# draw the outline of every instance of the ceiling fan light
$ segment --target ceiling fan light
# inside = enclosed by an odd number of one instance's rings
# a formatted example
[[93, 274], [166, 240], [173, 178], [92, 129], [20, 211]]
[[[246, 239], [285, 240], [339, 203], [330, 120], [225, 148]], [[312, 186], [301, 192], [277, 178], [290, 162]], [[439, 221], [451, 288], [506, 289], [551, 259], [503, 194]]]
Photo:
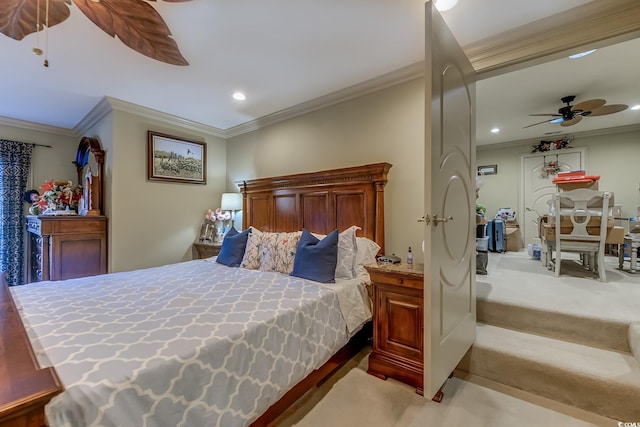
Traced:
[[596, 49], [591, 49], [593, 50], [590, 50], [582, 52], [572, 55], [569, 56], [570, 59], [576, 59], [581, 58], [590, 54], [596, 51]]
[[549, 123], [559, 123], [564, 121], [564, 118], [563, 117], [559, 117], [555, 119], [549, 121]]

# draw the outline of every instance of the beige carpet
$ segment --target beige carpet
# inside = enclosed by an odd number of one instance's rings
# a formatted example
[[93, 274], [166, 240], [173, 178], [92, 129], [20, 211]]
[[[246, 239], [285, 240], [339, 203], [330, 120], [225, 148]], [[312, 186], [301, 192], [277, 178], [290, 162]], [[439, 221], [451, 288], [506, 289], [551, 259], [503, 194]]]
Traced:
[[640, 330], [630, 327], [640, 319], [638, 304], [640, 300], [640, 275], [628, 272], [628, 263], [621, 270], [615, 257], [606, 257], [608, 283], [597, 282], [595, 273], [584, 270], [577, 260], [563, 260], [562, 273], [560, 277], [523, 253], [508, 252], [503, 254], [490, 254], [488, 275], [477, 277], [477, 317], [476, 342], [457, 368], [462, 371], [601, 415], [624, 421], [640, 419], [640, 366], [631, 354], [632, 349], [640, 345]]
[[349, 427], [363, 425], [370, 427], [413, 427], [442, 426], [452, 427], [461, 426], [521, 427], [558, 426], [568, 427], [577, 426], [591, 426], [594, 425], [568, 416], [457, 378], [448, 379], [444, 389], [445, 399], [438, 404], [415, 394], [414, 389], [404, 384], [391, 380], [384, 381], [370, 375], [358, 368], [353, 368], [336, 383], [321, 401], [310, 410], [303, 419], [293, 425], [299, 427]]
[[[461, 370], [444, 385], [444, 402], [437, 404], [415, 394], [413, 388], [391, 379], [384, 381], [366, 374], [368, 349], [355, 357], [322, 386], [301, 399], [290, 412], [276, 423], [277, 427], [313, 427], [366, 425], [370, 427], [466, 426], [616, 426], [618, 422], [602, 416], [607, 411], [599, 411], [599, 402], [590, 401], [586, 408], [569, 399], [561, 399], [586, 385], [605, 384], [604, 388], [587, 387], [591, 395], [634, 407], [638, 401], [616, 388], [638, 387], [629, 383], [628, 370], [636, 372], [635, 361], [629, 352], [629, 347], [640, 347], [640, 328], [633, 331], [634, 341], [629, 345], [628, 325], [640, 321], [640, 312], [637, 308], [640, 300], [640, 276], [618, 269], [615, 257], [607, 257], [609, 283], [601, 283], [570, 264], [560, 278], [524, 253], [508, 252], [504, 254], [489, 254], [489, 275], [477, 276], [478, 320], [491, 323], [493, 318], [500, 319], [498, 324], [518, 318], [525, 320], [511, 327], [520, 331], [532, 329], [537, 333], [548, 336], [569, 337], [572, 342], [584, 342], [577, 335], [591, 336], [597, 347], [617, 348], [626, 347], [628, 355], [602, 366], [596, 362], [601, 358], [620, 358], [620, 354], [596, 349], [581, 349], [574, 355], [572, 343], [539, 344], [544, 337], [525, 337], [516, 342], [484, 332], [495, 329], [502, 334], [515, 335], [519, 332], [480, 326], [475, 350], [484, 360], [471, 361], [477, 366], [490, 367], [493, 372], [503, 372], [508, 378], [490, 374], [484, 369], [466, 369], [467, 377]], [[538, 391], [507, 380], [520, 377], [522, 370], [536, 367], [526, 355], [534, 351], [537, 359], [556, 357], [558, 350], [567, 354], [567, 366], [559, 368], [550, 362], [543, 370], [526, 374], [542, 378]], [[560, 379], [543, 377], [560, 370]], [[610, 384], [600, 377], [620, 378]], [[601, 342], [603, 337], [611, 336], [609, 346]]]
[[561, 277], [556, 278], [553, 272], [544, 267], [541, 262], [530, 258], [525, 251], [520, 252], [489, 253], [488, 276], [477, 276], [477, 296], [482, 299], [523, 306], [529, 306], [548, 311], [561, 312], [565, 314], [618, 321], [627, 323], [640, 322], [640, 311], [637, 306], [640, 299], [640, 273], [633, 274], [628, 272], [629, 262], [625, 263], [623, 270], [618, 269], [617, 257], [605, 256], [608, 283], [601, 283], [595, 279], [595, 274], [581, 270], [576, 262], [564, 261]]

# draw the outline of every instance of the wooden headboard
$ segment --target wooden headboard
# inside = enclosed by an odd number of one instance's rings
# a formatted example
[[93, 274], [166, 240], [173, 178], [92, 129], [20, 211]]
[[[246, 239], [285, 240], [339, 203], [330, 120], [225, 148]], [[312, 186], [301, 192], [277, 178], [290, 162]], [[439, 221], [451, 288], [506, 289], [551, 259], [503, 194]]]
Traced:
[[357, 224], [362, 230], [357, 234], [376, 241], [384, 254], [384, 188], [387, 181], [387, 174], [392, 165], [388, 163], [377, 163], [361, 166], [235, 182], [243, 194], [243, 229], [253, 226], [262, 231], [278, 232], [287, 231], [298, 231], [305, 228], [312, 232], [326, 234], [336, 229], [341, 231]]

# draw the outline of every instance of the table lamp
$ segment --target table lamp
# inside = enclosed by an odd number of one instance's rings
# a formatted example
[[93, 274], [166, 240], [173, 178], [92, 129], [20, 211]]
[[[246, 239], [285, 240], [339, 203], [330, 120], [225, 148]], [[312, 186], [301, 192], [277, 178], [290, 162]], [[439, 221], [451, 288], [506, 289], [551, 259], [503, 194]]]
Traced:
[[223, 193], [221, 200], [221, 210], [231, 212], [231, 226], [234, 228], [235, 216], [236, 211], [242, 210], [243, 198], [241, 193]]

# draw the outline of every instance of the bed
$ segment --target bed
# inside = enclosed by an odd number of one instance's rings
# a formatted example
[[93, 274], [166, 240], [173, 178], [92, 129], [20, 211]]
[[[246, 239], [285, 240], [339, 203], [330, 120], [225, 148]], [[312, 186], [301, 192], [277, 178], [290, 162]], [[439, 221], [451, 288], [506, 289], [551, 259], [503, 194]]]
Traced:
[[[336, 278], [335, 283], [322, 283], [262, 268], [226, 267], [212, 258], [122, 273], [28, 285], [11, 289], [12, 303], [19, 309], [38, 369], [51, 377], [51, 385], [38, 397], [45, 406], [50, 426], [101, 425], [218, 425], [225, 426], [268, 425], [306, 391], [346, 361], [369, 337], [367, 300], [363, 285], [367, 280], [365, 269], [354, 269], [353, 277]], [[376, 242], [380, 251], [384, 250], [384, 189], [390, 164], [380, 164], [238, 182], [243, 198], [243, 228], [281, 239], [307, 230], [322, 238], [337, 228], [341, 237], [358, 229], [358, 243]], [[16, 405], [0, 406], [0, 421], [18, 419], [27, 413]], [[4, 347], [13, 345], [3, 336]], [[0, 367], [10, 373], [10, 365]]]

